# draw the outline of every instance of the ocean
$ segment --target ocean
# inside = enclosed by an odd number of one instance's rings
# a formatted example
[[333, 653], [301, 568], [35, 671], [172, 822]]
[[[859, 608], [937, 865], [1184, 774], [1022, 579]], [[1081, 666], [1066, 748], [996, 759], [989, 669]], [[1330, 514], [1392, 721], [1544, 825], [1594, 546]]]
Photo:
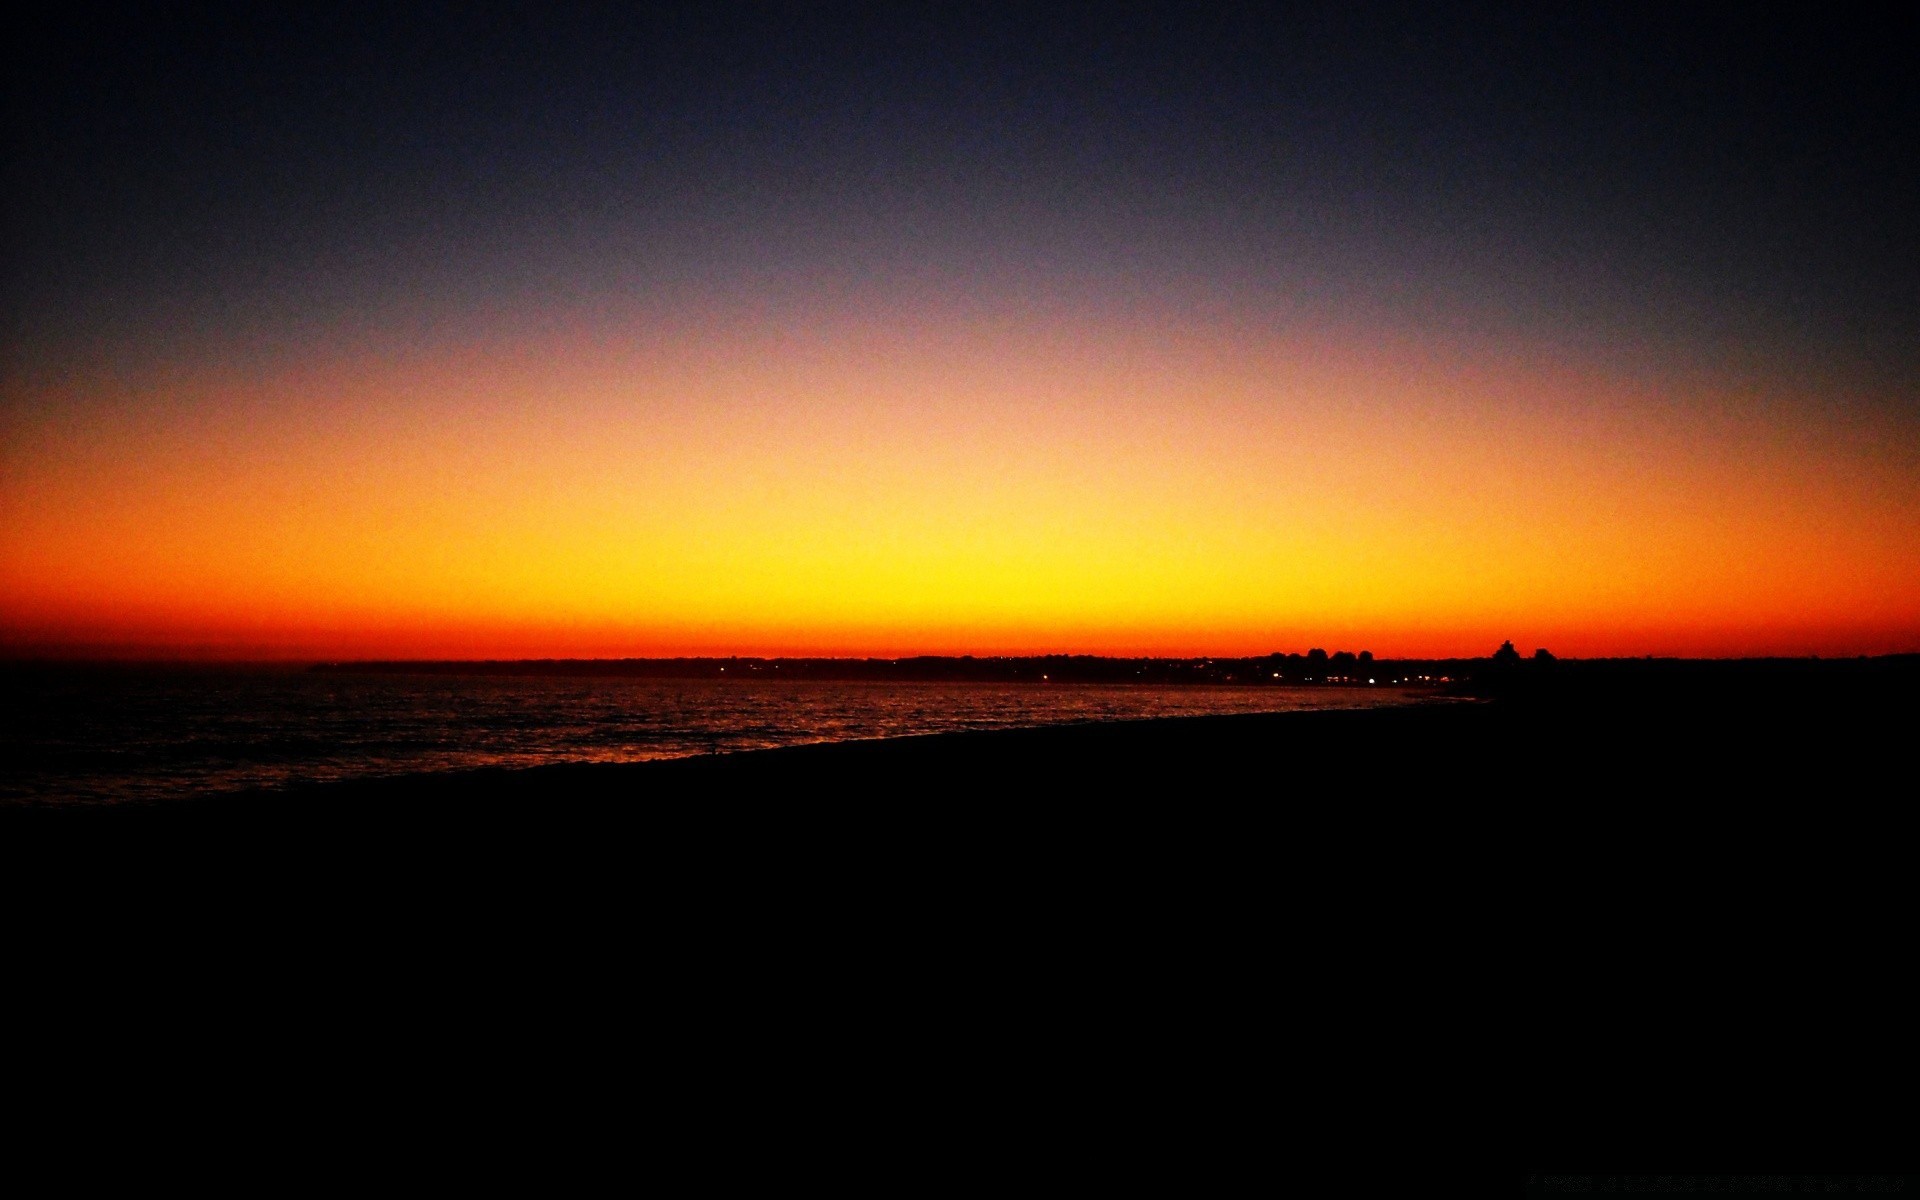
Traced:
[[632, 679], [324, 673], [281, 667], [7, 667], [4, 678], [13, 715], [0, 729], [0, 802], [119, 803], [361, 777], [566, 762], [629, 762], [810, 743], [994, 728], [1170, 716], [1372, 707], [1405, 703], [1415, 698], [1402, 689], [1329, 687]]

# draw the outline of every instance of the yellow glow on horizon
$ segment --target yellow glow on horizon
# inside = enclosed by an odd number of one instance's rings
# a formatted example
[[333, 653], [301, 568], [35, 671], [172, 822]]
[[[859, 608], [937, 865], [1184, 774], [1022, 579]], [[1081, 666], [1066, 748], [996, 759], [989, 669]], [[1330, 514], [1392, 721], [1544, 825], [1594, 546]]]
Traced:
[[499, 657], [699, 653], [1261, 653], [1335, 642], [1384, 654], [1478, 654], [1508, 635], [1573, 654], [1873, 652], [1920, 649], [1920, 487], [1881, 439], [1803, 421], [1773, 399], [1722, 392], [1666, 397], [1553, 366], [1510, 365], [1359, 334], [907, 313], [849, 315], [804, 331], [752, 325], [610, 330], [383, 360], [371, 354], [252, 374], [189, 366], [123, 400], [101, 379], [8, 398], [0, 547], [0, 627], [14, 643], [169, 647], [222, 655]]

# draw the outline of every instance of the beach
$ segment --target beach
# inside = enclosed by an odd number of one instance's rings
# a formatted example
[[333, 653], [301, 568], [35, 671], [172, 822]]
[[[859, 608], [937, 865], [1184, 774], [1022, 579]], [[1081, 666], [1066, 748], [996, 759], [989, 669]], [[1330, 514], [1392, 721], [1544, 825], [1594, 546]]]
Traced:
[[[426, 1046], [445, 1078], [481, 1079], [506, 1047], [516, 1065], [609, 1063], [646, 1081], [666, 1064], [677, 1092], [719, 1105], [736, 1075], [777, 1089], [839, 1076], [838, 1047], [857, 1044], [868, 1071], [897, 1043], [944, 1078], [1031, 1077], [1051, 1061], [1081, 1081], [1197, 1071], [1210, 1089], [1243, 1067], [1308, 1090], [1334, 1113], [1375, 1111], [1391, 1078], [1447, 1079], [1471, 1057], [1598, 1118], [1632, 1094], [1638, 1110], [1699, 1117], [1616, 1070], [1657, 1049], [1687, 1071], [1761, 1086], [1782, 1063], [1763, 1048], [1801, 996], [1847, 996], [1848, 1011], [1888, 1020], [1906, 804], [1875, 789], [1911, 724], [1904, 692], [1867, 686], [1807, 690], [1791, 676], [1778, 688], [1737, 679], [1624, 701], [1603, 687], [1383, 709], [1160, 719], [828, 744], [647, 763], [413, 775], [161, 804], [7, 810], [0, 852], [37, 1004], [62, 996], [105, 1028], [186, 995], [203, 1011], [287, 1023], [276, 1035], [352, 1061], [368, 1047]], [[1831, 1054], [1874, 1053], [1835, 1025]], [[1810, 1080], [1826, 1059], [1784, 1065]]]
[[445, 823], [528, 828], [579, 823], [611, 834], [669, 823], [750, 820], [777, 827], [808, 814], [854, 811], [891, 824], [938, 823], [948, 811], [981, 815], [1017, 810], [1024, 825], [1062, 814], [1156, 809], [1183, 820], [1205, 812], [1285, 815], [1298, 822], [1309, 813], [1376, 806], [1398, 810], [1496, 803], [1731, 804], [1790, 791], [1866, 799], [1913, 717], [1913, 663], [1907, 660], [1863, 660], [1861, 664], [1632, 664], [1518, 679], [1509, 685], [1397, 707], [1117, 720], [843, 741], [635, 763], [585, 763], [420, 773], [227, 793], [159, 803], [16, 809], [12, 815], [58, 828], [201, 827], [223, 835], [282, 827], [317, 832], [371, 821], [396, 829]]
[[1641, 665], [1518, 679], [1479, 696], [1389, 708], [1165, 718], [853, 741], [630, 764], [579, 764], [402, 775], [154, 803], [0, 808], [6, 854], [22, 878], [55, 879], [61, 895], [185, 894], [204, 886], [210, 908], [226, 907], [237, 890], [319, 912], [436, 896], [555, 912], [591, 926], [661, 903], [700, 923], [730, 912], [845, 903], [880, 921], [898, 898], [1004, 907], [1024, 896], [1217, 896], [1232, 914], [1338, 895], [1349, 917], [1419, 888], [1460, 901], [1499, 889], [1637, 906], [1731, 864], [1766, 874], [1741, 902], [1772, 905], [1796, 872], [1859, 861], [1858, 886], [1878, 887], [1906, 805], [1895, 787], [1913, 721], [1912, 659], [1823, 665]]

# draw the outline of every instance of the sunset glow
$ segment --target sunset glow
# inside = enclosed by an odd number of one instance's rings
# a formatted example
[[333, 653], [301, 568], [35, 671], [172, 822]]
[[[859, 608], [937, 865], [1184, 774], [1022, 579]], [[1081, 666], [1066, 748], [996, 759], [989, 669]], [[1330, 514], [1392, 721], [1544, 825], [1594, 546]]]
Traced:
[[[739, 232], [651, 232], [671, 204], [605, 183], [591, 217], [515, 207], [505, 247], [433, 258], [433, 219], [409, 211], [390, 259], [352, 240], [299, 247], [243, 288], [224, 258], [204, 276], [142, 284], [121, 315], [83, 319], [25, 296], [0, 405], [0, 651], [236, 659], [966, 653], [1248, 654], [1340, 646], [1402, 656], [1484, 654], [1506, 637], [1564, 655], [1855, 655], [1920, 650], [1920, 433], [1910, 381], [1801, 328], [1770, 337], [1767, 312], [1703, 300], [1674, 320], [1645, 299], [1685, 295], [1692, 283], [1635, 259], [1641, 284], [1561, 303], [1545, 233], [1520, 225], [1511, 245], [1472, 229], [1410, 246], [1329, 200], [1332, 230], [1254, 210], [1216, 181], [1193, 192], [1240, 215], [1193, 219], [1167, 189], [1134, 206], [1104, 204], [1146, 172], [1041, 201], [1049, 175], [1004, 188], [983, 170], [910, 203], [925, 180], [880, 179], [869, 194], [800, 177], [741, 214]], [[1689, 332], [1722, 310], [1739, 336]], [[1606, 249], [1579, 257], [1575, 272], [1610, 269]], [[720, 222], [716, 183], [696, 211]]]

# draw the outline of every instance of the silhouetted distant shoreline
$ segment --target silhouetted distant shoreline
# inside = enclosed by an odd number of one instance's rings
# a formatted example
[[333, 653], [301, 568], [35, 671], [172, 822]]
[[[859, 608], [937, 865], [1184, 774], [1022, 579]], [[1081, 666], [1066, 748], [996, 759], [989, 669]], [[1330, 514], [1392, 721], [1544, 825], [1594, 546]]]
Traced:
[[580, 659], [338, 661], [313, 665], [313, 672], [526, 677], [598, 677], [984, 683], [1075, 683], [1176, 685], [1418, 687], [1469, 691], [1700, 683], [1904, 678], [1920, 681], [1920, 653], [1846, 658], [1741, 658], [1737, 659], [1637, 658], [1561, 659], [1542, 649], [1525, 658], [1508, 643], [1487, 657], [1377, 659], [1366, 651], [1279, 653], [1254, 657], [1118, 657], [1091, 655], [1000, 656], [814, 657], [708, 657]]
[[[751, 676], [847, 681], [1068, 682], [1179, 684], [1296, 684], [1307, 683], [1384, 684], [1389, 666], [1354, 654], [1320, 655], [1316, 660], [1300, 654], [1239, 658], [1110, 657], [1092, 655], [847, 657], [686, 657], [678, 658], [380, 661], [323, 663], [312, 668], [320, 672], [536, 676], [579, 676], [711, 679]], [[1408, 660], [1392, 664], [1389, 674], [1416, 671], [1430, 674], [1442, 664]]]

